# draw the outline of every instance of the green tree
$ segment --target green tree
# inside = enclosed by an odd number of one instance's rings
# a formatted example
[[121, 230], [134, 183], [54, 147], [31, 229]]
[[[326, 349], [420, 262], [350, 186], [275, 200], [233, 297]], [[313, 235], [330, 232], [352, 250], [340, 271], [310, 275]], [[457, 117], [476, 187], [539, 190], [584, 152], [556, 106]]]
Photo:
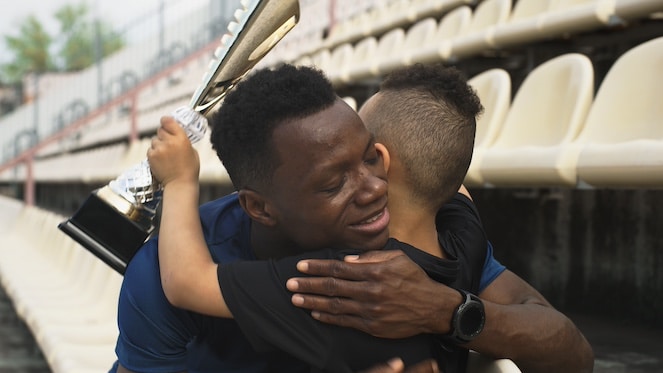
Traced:
[[124, 47], [124, 42], [120, 35], [114, 31], [108, 23], [100, 20], [90, 20], [88, 6], [84, 3], [76, 5], [65, 5], [55, 12], [55, 17], [59, 22], [62, 43], [57, 53], [59, 68], [65, 71], [75, 71], [83, 69], [95, 63], [97, 52], [97, 40], [101, 45], [101, 56], [106, 56]]
[[26, 18], [19, 28], [18, 35], [8, 35], [4, 37], [7, 48], [14, 56], [13, 60], [1, 66], [0, 70], [6, 83], [15, 83], [20, 81], [24, 75], [31, 72], [40, 73], [54, 70], [54, 65], [49, 50], [52, 43], [52, 37], [48, 34], [39, 20], [33, 15]]
[[124, 40], [108, 23], [102, 20], [92, 20], [89, 14], [89, 8], [84, 2], [77, 5], [66, 5], [57, 10], [54, 15], [61, 27], [57, 36], [49, 35], [39, 20], [33, 15], [29, 16], [21, 23], [17, 35], [8, 35], [4, 37], [9, 52], [13, 54], [13, 58], [7, 63], [0, 66], [0, 79], [6, 83], [11, 84], [19, 83], [24, 75], [31, 72], [41, 73], [52, 71], [77, 71], [90, 66], [96, 61], [96, 48], [98, 39], [101, 46], [101, 56], [104, 57], [124, 47]]

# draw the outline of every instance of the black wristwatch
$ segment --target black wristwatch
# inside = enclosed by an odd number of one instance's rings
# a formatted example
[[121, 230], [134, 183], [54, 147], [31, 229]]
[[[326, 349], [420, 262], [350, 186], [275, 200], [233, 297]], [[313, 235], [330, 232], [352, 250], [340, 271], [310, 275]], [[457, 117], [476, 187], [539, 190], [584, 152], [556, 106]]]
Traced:
[[483, 329], [485, 322], [485, 312], [483, 302], [476, 296], [463, 290], [458, 289], [463, 298], [462, 302], [454, 311], [451, 322], [451, 332], [445, 336], [457, 344], [465, 344], [471, 341], [479, 335]]

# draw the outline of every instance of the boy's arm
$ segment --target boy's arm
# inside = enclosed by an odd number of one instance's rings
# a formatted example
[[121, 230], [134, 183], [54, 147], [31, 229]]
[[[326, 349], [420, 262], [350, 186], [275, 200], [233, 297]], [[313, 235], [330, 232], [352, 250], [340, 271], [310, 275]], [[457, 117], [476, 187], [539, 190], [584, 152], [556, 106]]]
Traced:
[[158, 242], [159, 261], [162, 286], [168, 301], [175, 306], [203, 314], [228, 318], [232, 317], [220, 290], [217, 278], [217, 264], [213, 261], [203, 235], [198, 209], [199, 197], [199, 161], [197, 153], [193, 148], [184, 131], [172, 117], [164, 117], [148, 152], [148, 158], [153, 175], [163, 186], [162, 214]]

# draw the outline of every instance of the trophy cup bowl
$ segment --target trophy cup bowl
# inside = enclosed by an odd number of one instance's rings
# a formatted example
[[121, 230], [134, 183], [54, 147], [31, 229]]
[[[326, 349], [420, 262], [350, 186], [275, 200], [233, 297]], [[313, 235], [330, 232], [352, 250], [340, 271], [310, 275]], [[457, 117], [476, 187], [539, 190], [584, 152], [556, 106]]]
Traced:
[[[108, 184], [92, 192], [72, 217], [58, 225], [61, 230], [118, 272], [123, 275], [130, 260], [154, 230], [153, 221], [161, 199], [161, 186], [153, 179], [148, 162], [144, 160], [126, 171]], [[200, 140], [206, 131], [207, 123], [205, 116], [299, 21], [299, 5], [297, 0], [242, 0], [242, 8], [235, 12], [235, 20], [228, 25], [228, 32], [223, 36], [206, 73], [193, 95], [188, 106], [179, 108], [171, 114], [185, 130], [192, 142]]]

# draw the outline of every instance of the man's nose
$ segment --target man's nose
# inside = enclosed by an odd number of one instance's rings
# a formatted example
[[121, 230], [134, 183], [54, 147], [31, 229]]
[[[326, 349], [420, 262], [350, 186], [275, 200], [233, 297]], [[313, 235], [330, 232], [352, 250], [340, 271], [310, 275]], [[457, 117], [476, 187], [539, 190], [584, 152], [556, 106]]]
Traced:
[[361, 186], [356, 198], [358, 204], [369, 204], [386, 197], [387, 193], [387, 183], [385, 179], [376, 176], [369, 172], [363, 174]]

